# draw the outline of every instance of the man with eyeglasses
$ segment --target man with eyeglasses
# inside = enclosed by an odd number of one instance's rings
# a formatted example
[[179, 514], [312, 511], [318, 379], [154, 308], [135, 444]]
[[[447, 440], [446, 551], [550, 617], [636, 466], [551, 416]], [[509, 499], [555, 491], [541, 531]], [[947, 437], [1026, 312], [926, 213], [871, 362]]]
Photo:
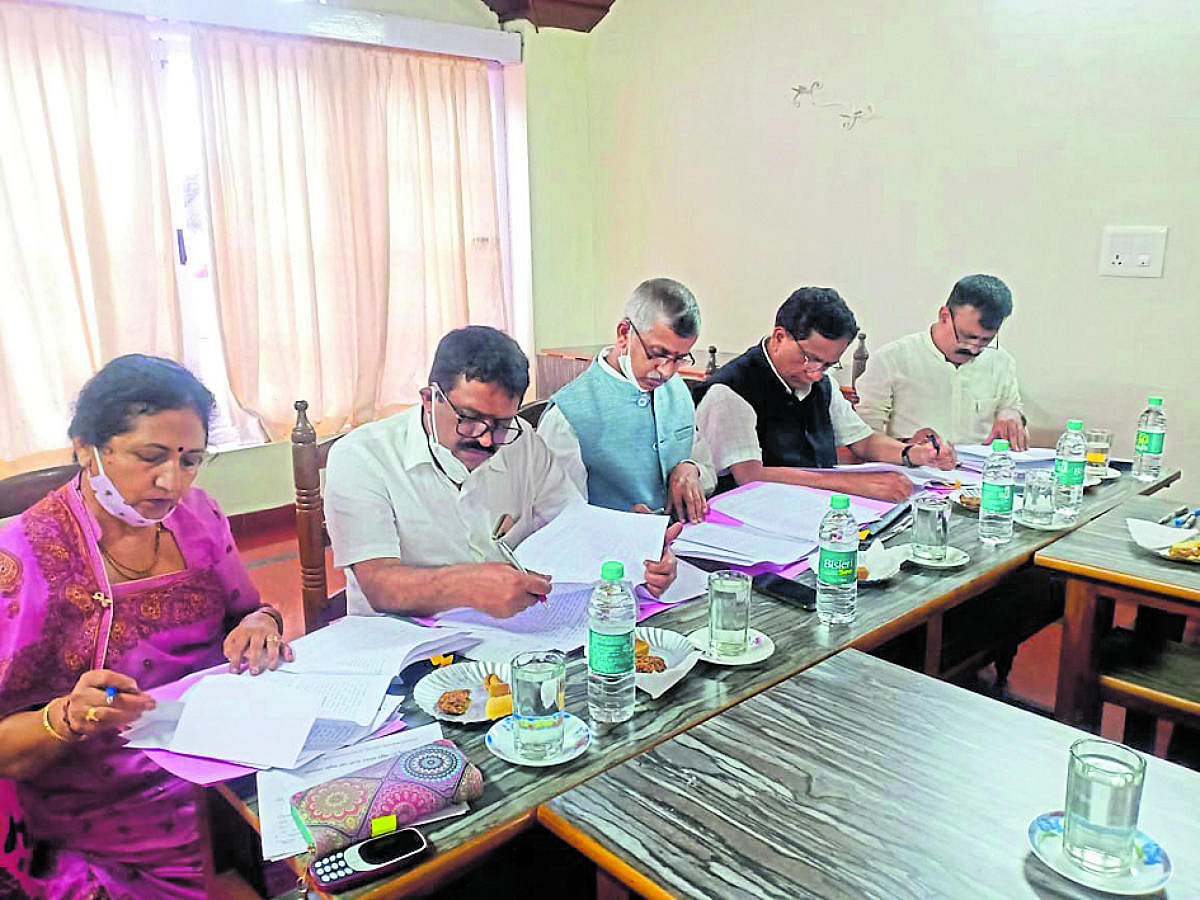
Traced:
[[[503, 531], [506, 547], [513, 548], [569, 505], [585, 502], [541, 439], [515, 415], [529, 384], [528, 360], [513, 338], [487, 326], [471, 326], [450, 332], [439, 342], [420, 404], [398, 414], [354, 429], [331, 448], [327, 470], [324, 507], [336, 565], [346, 571], [349, 614], [391, 613], [427, 616], [462, 606], [478, 609], [496, 618], [509, 618], [546, 596], [552, 587], [548, 576], [520, 571], [508, 562], [494, 535]], [[646, 566], [645, 583], [650, 592], [658, 595], [675, 580], [675, 559], [667, 549], [661, 559]]]
[[874, 351], [866, 371], [857, 379], [858, 413], [870, 426], [902, 440], [923, 439], [922, 426], [931, 426], [952, 443], [990, 443], [993, 438], [1006, 438], [1015, 451], [1029, 448], [1015, 364], [1011, 355], [994, 344], [1001, 326], [1012, 311], [1011, 291], [1000, 278], [976, 273], [958, 280], [930, 329], [902, 337]]
[[696, 434], [694, 403], [678, 369], [695, 363], [690, 351], [700, 332], [700, 311], [691, 290], [670, 278], [655, 278], [638, 285], [627, 302], [624, 316], [617, 326], [615, 344], [603, 349], [586, 371], [553, 395], [537, 429], [573, 482], [592, 504], [622, 510], [674, 512], [680, 520], [702, 521], [707, 511], [706, 496], [714, 490], [717, 481], [708, 449]]
[[840, 367], [839, 359], [858, 330], [854, 316], [835, 289], [806, 287], [796, 290], [778, 310], [772, 333], [715, 373], [706, 381], [697, 411], [697, 424], [712, 450], [722, 489], [754, 481], [784, 482], [900, 502], [911, 494], [914, 485], [905, 475], [893, 471], [857, 473], [834, 470], [838, 447], [849, 447], [860, 459], [912, 466], [933, 465], [943, 469], [953, 468], [956, 458], [952, 445], [939, 441], [908, 445], [875, 431], [855, 413], [827, 372]]

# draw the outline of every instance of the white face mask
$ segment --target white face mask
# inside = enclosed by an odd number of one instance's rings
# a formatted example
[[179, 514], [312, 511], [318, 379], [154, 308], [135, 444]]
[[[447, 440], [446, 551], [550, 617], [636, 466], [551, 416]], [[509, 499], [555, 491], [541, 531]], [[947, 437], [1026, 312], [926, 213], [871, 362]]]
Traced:
[[431, 400], [429, 414], [430, 429], [427, 435], [427, 443], [431, 453], [449, 479], [459, 486], [469, 477], [470, 471], [450, 450], [441, 444], [438, 437], [435, 410], [439, 388], [432, 383], [429, 387], [431, 394]]
[[622, 374], [632, 383], [640, 389], [641, 389], [633, 370], [628, 344], [625, 351], [619, 355], [618, 361]]
[[175, 510], [174, 506], [160, 519], [150, 519], [139, 513], [134, 506], [128, 503], [104, 471], [98, 451], [93, 447], [93, 452], [99, 473], [89, 476], [89, 483], [100, 506], [112, 516], [132, 526], [141, 527], [155, 525], [169, 517]]

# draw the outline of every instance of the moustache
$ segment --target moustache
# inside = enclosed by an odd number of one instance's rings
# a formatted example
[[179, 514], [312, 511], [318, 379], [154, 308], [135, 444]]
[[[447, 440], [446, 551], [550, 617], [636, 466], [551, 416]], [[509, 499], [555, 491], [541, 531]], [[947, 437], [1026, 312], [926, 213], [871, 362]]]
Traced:
[[490, 456], [495, 454], [499, 448], [494, 444], [486, 447], [474, 441], [459, 441], [456, 446], [459, 451], [471, 451], [485, 453]]

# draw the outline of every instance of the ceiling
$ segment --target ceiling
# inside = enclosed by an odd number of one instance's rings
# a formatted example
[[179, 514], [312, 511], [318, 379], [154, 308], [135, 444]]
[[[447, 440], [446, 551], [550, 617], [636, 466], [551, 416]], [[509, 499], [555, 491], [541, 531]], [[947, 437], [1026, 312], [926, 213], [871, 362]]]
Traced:
[[501, 23], [516, 19], [528, 19], [537, 27], [555, 27], [589, 33], [608, 12], [616, 0], [483, 0], [496, 13]]

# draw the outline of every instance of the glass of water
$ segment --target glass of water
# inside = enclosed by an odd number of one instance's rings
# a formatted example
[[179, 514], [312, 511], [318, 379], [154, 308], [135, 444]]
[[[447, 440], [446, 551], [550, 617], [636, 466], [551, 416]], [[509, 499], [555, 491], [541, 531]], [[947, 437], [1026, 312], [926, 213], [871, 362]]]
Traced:
[[1133, 861], [1134, 844], [1145, 770], [1145, 760], [1127, 747], [1099, 739], [1086, 738], [1075, 742], [1070, 749], [1064, 828], [1063, 847], [1069, 858], [1084, 869], [1101, 874], [1118, 874], [1127, 872]]
[[947, 497], [931, 492], [918, 496], [913, 502], [913, 533], [912, 552], [916, 558], [932, 561], [941, 561], [946, 558], [950, 512], [950, 504]]
[[1047, 526], [1052, 525], [1055, 511], [1054, 498], [1056, 476], [1052, 469], [1031, 470], [1025, 474], [1022, 510], [1022, 518], [1031, 524]]
[[746, 573], [730, 570], [722, 570], [710, 573], [708, 580], [709, 613], [708, 652], [710, 656], [738, 656], [747, 651], [751, 596], [751, 577]]
[[1107, 474], [1109, 453], [1111, 448], [1113, 437], [1113, 431], [1105, 429], [1089, 429], [1085, 431], [1086, 455], [1085, 475], [1101, 477]]
[[564, 743], [565, 657], [563, 653], [555, 650], [522, 652], [514, 657], [511, 663], [513, 706], [512, 723], [515, 749], [520, 756], [533, 760], [542, 760], [560, 753]]

